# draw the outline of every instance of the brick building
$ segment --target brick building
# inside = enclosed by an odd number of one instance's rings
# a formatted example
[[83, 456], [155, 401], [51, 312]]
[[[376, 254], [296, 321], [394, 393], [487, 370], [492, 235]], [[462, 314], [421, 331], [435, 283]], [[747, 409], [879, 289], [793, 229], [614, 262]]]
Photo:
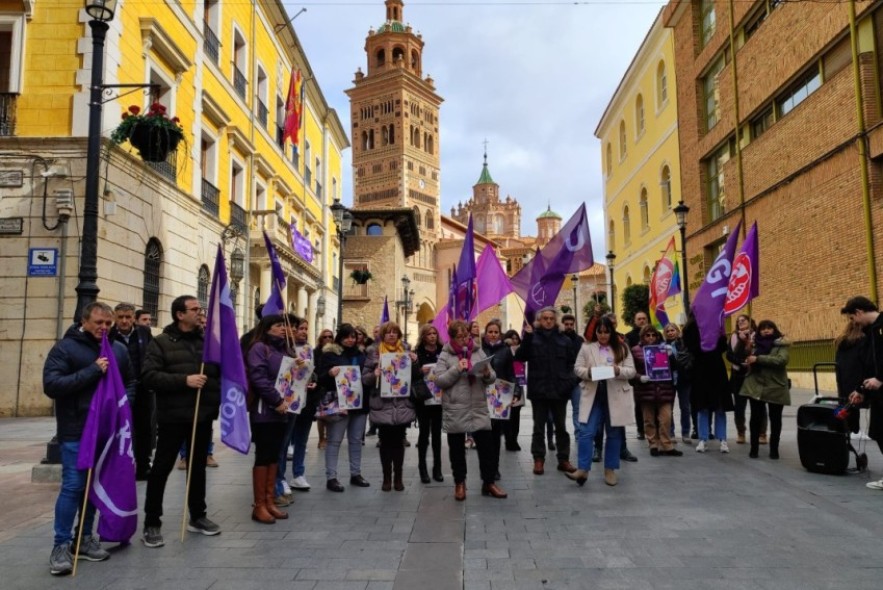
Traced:
[[[742, 220], [744, 230], [758, 221], [761, 257], [761, 296], [753, 303], [752, 314], [756, 319], [771, 318], [794, 343], [790, 370], [798, 382], [815, 361], [833, 360], [832, 338], [843, 328], [839, 308], [850, 295], [867, 294], [876, 299], [879, 282], [875, 268], [881, 256], [881, 241], [873, 236], [881, 222], [883, 131], [881, 114], [883, 57], [878, 49], [883, 41], [883, 2], [794, 3], [771, 0], [748, 2], [697, 0], [690, 2], [670, 1], [665, 10], [665, 24], [674, 31], [680, 147], [682, 198], [688, 206], [688, 282], [694, 293], [728, 234]], [[851, 10], [855, 16], [855, 31], [850, 35]], [[852, 40], [857, 52], [853, 61]]]

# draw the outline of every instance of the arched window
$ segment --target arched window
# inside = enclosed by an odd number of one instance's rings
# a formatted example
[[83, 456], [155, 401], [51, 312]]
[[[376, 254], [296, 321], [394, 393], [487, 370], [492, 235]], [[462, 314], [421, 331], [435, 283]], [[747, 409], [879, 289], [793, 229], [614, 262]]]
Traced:
[[609, 141], [606, 146], [606, 173], [609, 177], [612, 173], [612, 166], [613, 162], [612, 157], [612, 145]]
[[641, 221], [641, 225], [642, 231], [648, 230], [649, 226], [648, 194], [646, 188], [642, 188], [641, 191], [639, 200]]
[[425, 212], [425, 225], [427, 229], [434, 229], [434, 218], [430, 209]]
[[151, 314], [152, 324], [157, 326], [158, 308], [160, 289], [160, 282], [161, 278], [160, 274], [162, 261], [162, 248], [160, 242], [155, 238], [151, 238], [148, 242], [145, 253], [143, 291], [143, 308]]
[[397, 47], [393, 49], [393, 62], [394, 64], [404, 59], [404, 51], [401, 47]]
[[384, 49], [380, 48], [376, 53], [376, 65], [379, 66], [383, 66], [385, 63], [385, 53]]
[[427, 137], [426, 142], [426, 149], [429, 154], [434, 154], [434, 142], [433, 137], [430, 133]]
[[361, 138], [361, 147], [363, 151], [368, 149], [368, 135], [367, 131], [362, 131]]
[[608, 226], [608, 248], [611, 252], [616, 249], [615, 233], [615, 225], [613, 220], [610, 220]]
[[374, 149], [375, 143], [374, 130], [372, 129], [368, 131], [368, 149]]
[[411, 68], [418, 71], [419, 75], [419, 54], [416, 50], [412, 50], [411, 55]]
[[413, 208], [416, 221], [418, 227], [420, 227], [422, 223], [422, 219], [421, 214], [419, 207], [416, 206]]
[[372, 223], [367, 226], [366, 231], [366, 235], [371, 236], [383, 236], [383, 230], [381, 225], [376, 223]]
[[662, 199], [663, 211], [667, 211], [672, 209], [672, 198], [671, 175], [669, 167], [667, 165], [662, 168], [660, 181], [662, 192]]
[[202, 265], [199, 269], [198, 274], [197, 295], [200, 305], [204, 308], [208, 308], [208, 299], [210, 284], [210, 272], [207, 265]]
[[382, 145], [386, 147], [389, 143], [389, 134], [388, 129], [386, 126], [382, 126]]
[[630, 236], [629, 213], [629, 208], [627, 204], [623, 209], [623, 217], [622, 221], [623, 225], [623, 232], [624, 242], [626, 245], [630, 244]]
[[619, 154], [621, 162], [626, 157], [627, 153], [626, 132], [626, 128], [624, 120], [620, 122], [619, 131], [619, 141], [620, 145]]
[[395, 126], [392, 124], [390, 124], [388, 130], [389, 142], [390, 146], [395, 144]]
[[651, 277], [651, 270], [649, 266], [645, 265], [643, 272], [643, 283], [649, 285]]
[[657, 94], [657, 108], [661, 108], [667, 101], [667, 75], [664, 61], [660, 61], [657, 68], [656, 78]]
[[644, 105], [643, 96], [639, 93], [635, 101], [636, 137], [640, 137], [644, 132], [645, 128]]

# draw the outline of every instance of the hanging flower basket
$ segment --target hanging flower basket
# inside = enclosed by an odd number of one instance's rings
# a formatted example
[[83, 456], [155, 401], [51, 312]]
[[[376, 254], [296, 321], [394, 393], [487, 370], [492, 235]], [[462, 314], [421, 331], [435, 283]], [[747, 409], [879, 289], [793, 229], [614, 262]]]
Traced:
[[366, 284], [369, 280], [373, 278], [371, 272], [366, 269], [357, 269], [352, 271], [350, 275], [353, 280], [356, 284]]
[[153, 103], [146, 114], [141, 114], [140, 108], [136, 105], [130, 106], [127, 112], [123, 113], [121, 123], [111, 134], [111, 138], [116, 144], [121, 144], [127, 141], [138, 150], [143, 160], [151, 162], [161, 162], [166, 160], [169, 153], [175, 150], [180, 142], [184, 137], [183, 130], [177, 117], [170, 118], [166, 116], [166, 107], [159, 103]]

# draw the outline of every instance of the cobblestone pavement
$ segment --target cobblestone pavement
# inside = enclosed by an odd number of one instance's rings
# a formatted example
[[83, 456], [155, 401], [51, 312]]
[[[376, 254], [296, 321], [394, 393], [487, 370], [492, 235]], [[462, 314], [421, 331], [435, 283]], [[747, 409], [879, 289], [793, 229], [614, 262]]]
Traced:
[[[810, 474], [800, 466], [796, 441], [796, 405], [786, 409], [781, 460], [748, 458], [748, 445], [737, 445], [730, 415], [730, 455], [721, 454], [715, 441], [703, 456], [681, 442], [684, 457], [652, 457], [630, 428], [629, 447], [641, 461], [623, 465], [616, 488], [604, 485], [597, 464], [582, 489], [555, 470], [551, 453], [544, 476], [531, 474], [529, 411], [524, 413], [520, 452], [501, 452], [502, 485], [510, 496], [503, 501], [480, 496], [476, 453], [470, 451], [467, 501], [456, 503], [444, 447], [445, 483], [420, 484], [414, 446], [406, 451], [406, 491], [382, 493], [376, 438], [367, 438], [362, 472], [373, 486], [363, 489], [348, 486], [342, 495], [324, 490], [324, 458], [316, 449], [315, 429], [307, 459], [307, 476], [314, 490], [296, 494], [289, 520], [267, 526], [250, 521], [250, 458], [218, 445], [216, 455], [221, 467], [209, 470], [208, 515], [224, 528], [220, 537], [187, 536], [183, 545], [179, 539], [185, 472], [173, 471], [166, 493], [165, 548], [147, 549], [135, 538], [129, 547], [112, 548], [112, 559], [99, 563], [81, 562], [76, 578], [54, 579], [48, 572], [56, 484], [30, 484], [30, 467], [39, 460], [55, 427], [52, 419], [8, 419], [0, 421], [0, 588], [6, 590], [55, 588], [265, 590], [372, 590], [645, 589], [707, 590], [720, 589], [883, 589], [883, 492], [867, 489], [864, 484], [883, 477], [883, 458], [873, 441], [860, 441], [870, 458], [870, 473], [838, 476]], [[345, 453], [341, 452], [341, 481], [348, 483]], [[795, 391], [795, 404], [807, 401], [810, 391]], [[145, 483], [137, 484], [143, 505]]]

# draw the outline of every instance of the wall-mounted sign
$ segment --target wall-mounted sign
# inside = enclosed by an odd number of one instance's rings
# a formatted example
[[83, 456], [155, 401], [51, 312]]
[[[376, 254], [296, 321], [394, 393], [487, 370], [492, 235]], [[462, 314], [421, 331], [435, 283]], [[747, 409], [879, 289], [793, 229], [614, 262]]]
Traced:
[[30, 248], [28, 260], [28, 276], [37, 277], [53, 277], [58, 275], [58, 248]]
[[0, 170], [0, 187], [19, 187], [23, 186], [23, 171], [19, 170]]
[[0, 235], [21, 235], [23, 232], [23, 217], [13, 217], [11, 218], [4, 218], [0, 219]]

